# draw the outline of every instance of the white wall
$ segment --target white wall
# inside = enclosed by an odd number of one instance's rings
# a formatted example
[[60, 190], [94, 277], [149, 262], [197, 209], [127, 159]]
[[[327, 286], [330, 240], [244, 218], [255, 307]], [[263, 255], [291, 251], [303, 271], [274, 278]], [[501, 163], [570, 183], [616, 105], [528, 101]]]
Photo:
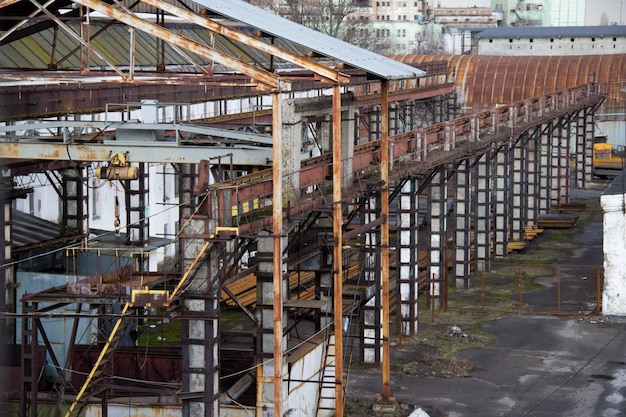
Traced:
[[604, 315], [613, 316], [626, 316], [626, 255], [626, 214], [624, 208], [626, 193], [622, 192], [616, 193], [611, 191], [620, 189], [625, 177], [621, 176], [616, 179], [601, 197], [601, 205], [604, 211], [603, 226], [604, 270], [604, 287], [602, 297], [602, 310]]
[[626, 53], [626, 37], [602, 37], [598, 36], [594, 38], [590, 37], [518, 38], [480, 38], [478, 44], [478, 55], [500, 55], [507, 56], [530, 55], [538, 56], [559, 55], [584, 55], [607, 54], [621, 54]]

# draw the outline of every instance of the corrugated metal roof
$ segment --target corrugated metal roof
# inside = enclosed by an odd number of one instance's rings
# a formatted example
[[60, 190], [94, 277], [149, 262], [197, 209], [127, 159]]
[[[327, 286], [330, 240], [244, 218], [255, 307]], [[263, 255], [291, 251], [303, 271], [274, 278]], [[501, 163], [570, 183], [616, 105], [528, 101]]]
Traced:
[[13, 226], [12, 231], [12, 243], [14, 247], [19, 248], [25, 246], [36, 244], [57, 239], [66, 236], [76, 235], [76, 231], [71, 230], [67, 228], [49, 221], [15, 210], [12, 213]]
[[504, 27], [490, 28], [481, 32], [476, 36], [479, 38], [511, 38], [520, 37], [527, 38], [556, 37], [560, 36], [565, 37], [575, 37], [626, 36], [626, 26], [569, 26], [567, 27]]
[[244, 23], [276, 37], [287, 39], [310, 50], [364, 71], [378, 78], [390, 80], [414, 78], [424, 76], [425, 72], [418, 69], [322, 33], [291, 21], [265, 10], [254, 6], [241, 0], [222, 0], [218, 1], [206, 0], [193, 0], [198, 4], [213, 12], [233, 20]]

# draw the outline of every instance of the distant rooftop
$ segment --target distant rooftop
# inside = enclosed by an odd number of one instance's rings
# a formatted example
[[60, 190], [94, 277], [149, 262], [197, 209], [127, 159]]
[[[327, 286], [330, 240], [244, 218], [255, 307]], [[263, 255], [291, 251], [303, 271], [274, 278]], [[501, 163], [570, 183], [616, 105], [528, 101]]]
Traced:
[[476, 36], [479, 38], [513, 38], [518, 37], [529, 38], [556, 37], [560, 36], [565, 37], [597, 37], [604, 36], [609, 37], [622, 36], [626, 36], [626, 26], [576, 26], [554, 27], [540, 27], [528, 26], [526, 27], [505, 27], [489, 28], [481, 32]]

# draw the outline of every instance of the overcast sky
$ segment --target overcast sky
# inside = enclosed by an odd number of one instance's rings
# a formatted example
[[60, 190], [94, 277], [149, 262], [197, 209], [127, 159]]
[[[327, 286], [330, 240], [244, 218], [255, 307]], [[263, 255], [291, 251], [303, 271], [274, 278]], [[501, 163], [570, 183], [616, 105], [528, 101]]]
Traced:
[[[623, 8], [626, 8], [626, 1], [620, 0], [587, 0], [586, 13], [586, 24], [590, 26], [599, 25], [601, 17], [603, 12], [606, 12], [608, 18], [610, 23], [624, 24], [624, 12]], [[622, 15], [620, 18], [620, 11]]]

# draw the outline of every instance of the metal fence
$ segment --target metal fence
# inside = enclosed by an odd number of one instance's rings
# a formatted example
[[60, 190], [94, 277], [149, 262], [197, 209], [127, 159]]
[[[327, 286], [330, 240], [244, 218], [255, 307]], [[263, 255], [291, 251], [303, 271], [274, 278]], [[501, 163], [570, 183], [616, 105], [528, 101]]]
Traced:
[[537, 315], [565, 315], [569, 316], [588, 315], [597, 315], [601, 313], [602, 265], [560, 264], [530, 264], [492, 263], [477, 264], [477, 268], [470, 278], [470, 286], [466, 289], [449, 289], [447, 309], [459, 309]]

